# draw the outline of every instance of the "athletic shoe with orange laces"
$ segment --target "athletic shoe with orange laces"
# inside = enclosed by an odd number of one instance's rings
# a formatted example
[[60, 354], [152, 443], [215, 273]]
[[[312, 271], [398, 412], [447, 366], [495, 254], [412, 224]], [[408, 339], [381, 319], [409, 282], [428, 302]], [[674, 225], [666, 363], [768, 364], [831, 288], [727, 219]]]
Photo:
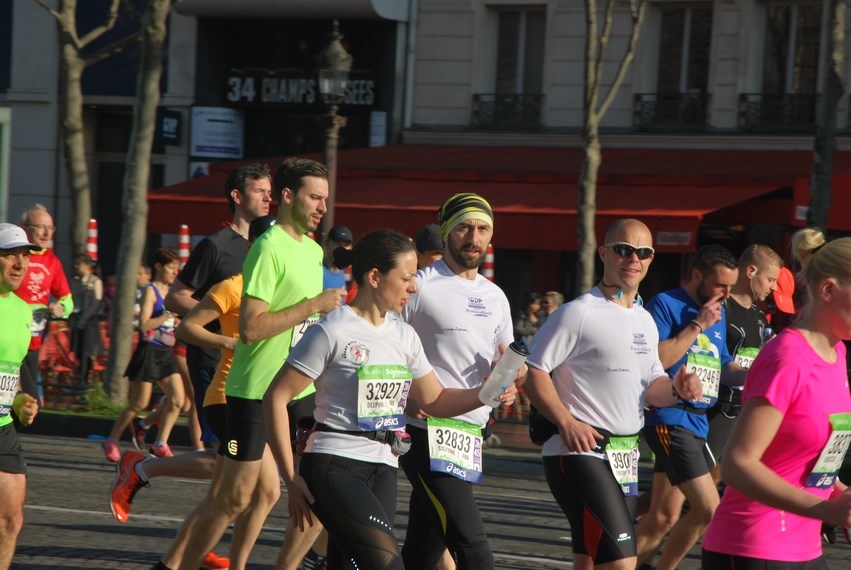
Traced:
[[135, 451], [127, 451], [121, 457], [116, 469], [116, 476], [110, 490], [110, 504], [111, 510], [116, 520], [121, 523], [126, 523], [129, 517], [132, 501], [139, 488], [151, 486], [148, 481], [143, 481], [136, 471], [136, 466], [148, 458], [145, 454]]
[[118, 442], [114, 440], [107, 439], [102, 442], [102, 448], [108, 460], [115, 463], [119, 462], [121, 455], [120, 446]]
[[151, 445], [149, 450], [149, 454], [156, 457], [162, 458], [169, 457], [173, 457], [173, 454], [168, 444], [166, 443], [159, 445], [155, 443]]
[[205, 557], [202, 563], [202, 568], [205, 570], [215, 570], [228, 569], [230, 566], [230, 562], [229, 558], [220, 556], [213, 552], [209, 552]]

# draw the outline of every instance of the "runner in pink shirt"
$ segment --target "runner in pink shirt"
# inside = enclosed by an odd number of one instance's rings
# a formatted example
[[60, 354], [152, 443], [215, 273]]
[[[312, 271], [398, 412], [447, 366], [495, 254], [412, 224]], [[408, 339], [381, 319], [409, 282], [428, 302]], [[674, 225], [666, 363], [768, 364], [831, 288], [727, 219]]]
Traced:
[[828, 243], [820, 230], [804, 229], [793, 236], [793, 252], [803, 268], [799, 277], [807, 297], [798, 321], [761, 349], [749, 372], [743, 392], [744, 406], [722, 460], [722, 478], [728, 486], [703, 539], [703, 569], [753, 570], [767, 568], [766, 561], [779, 562], [782, 570], [828, 568], [822, 558], [821, 521], [840, 526], [851, 526], [851, 491], [836, 477], [851, 440], [851, 401], [843, 340], [851, 339], [851, 238], [841, 238]]

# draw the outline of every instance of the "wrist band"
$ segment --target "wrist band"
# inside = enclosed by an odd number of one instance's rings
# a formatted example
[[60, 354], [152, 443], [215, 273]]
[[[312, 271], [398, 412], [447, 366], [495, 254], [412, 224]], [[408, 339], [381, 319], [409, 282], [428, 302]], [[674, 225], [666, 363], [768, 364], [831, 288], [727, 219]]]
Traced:
[[676, 389], [675, 385], [672, 380], [671, 391], [672, 395], [677, 401], [681, 400], [681, 398]]
[[699, 328], [700, 333], [704, 333], [704, 329], [701, 325], [696, 319], [692, 319], [689, 324], [693, 324]]

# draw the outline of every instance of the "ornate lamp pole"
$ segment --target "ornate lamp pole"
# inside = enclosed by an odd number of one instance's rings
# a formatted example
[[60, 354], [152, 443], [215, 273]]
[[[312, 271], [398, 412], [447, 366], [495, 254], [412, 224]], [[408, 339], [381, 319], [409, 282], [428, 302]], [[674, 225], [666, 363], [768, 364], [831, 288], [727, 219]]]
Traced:
[[334, 207], [336, 196], [337, 151], [340, 129], [345, 126], [347, 121], [345, 117], [338, 115], [338, 108], [345, 95], [352, 63], [352, 56], [346, 51], [341, 42], [342, 36], [339, 32], [339, 22], [334, 19], [333, 30], [329, 35], [327, 44], [317, 57], [317, 66], [319, 70], [319, 90], [324, 102], [329, 108], [328, 114], [322, 116], [322, 124], [326, 135], [325, 161], [328, 172], [329, 195], [327, 201], [327, 210], [322, 223], [322, 244], [327, 240], [328, 233], [334, 224]]

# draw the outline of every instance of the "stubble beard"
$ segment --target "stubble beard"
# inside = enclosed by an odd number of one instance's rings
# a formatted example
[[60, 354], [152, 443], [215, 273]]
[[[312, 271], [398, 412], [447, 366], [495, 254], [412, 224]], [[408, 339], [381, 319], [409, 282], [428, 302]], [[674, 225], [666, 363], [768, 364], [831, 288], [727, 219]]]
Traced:
[[450, 254], [455, 262], [460, 266], [466, 269], [478, 269], [484, 261], [484, 256], [481, 251], [478, 252], [480, 257], [473, 259], [465, 258], [461, 249], [460, 248], [450, 247], [449, 250]]

